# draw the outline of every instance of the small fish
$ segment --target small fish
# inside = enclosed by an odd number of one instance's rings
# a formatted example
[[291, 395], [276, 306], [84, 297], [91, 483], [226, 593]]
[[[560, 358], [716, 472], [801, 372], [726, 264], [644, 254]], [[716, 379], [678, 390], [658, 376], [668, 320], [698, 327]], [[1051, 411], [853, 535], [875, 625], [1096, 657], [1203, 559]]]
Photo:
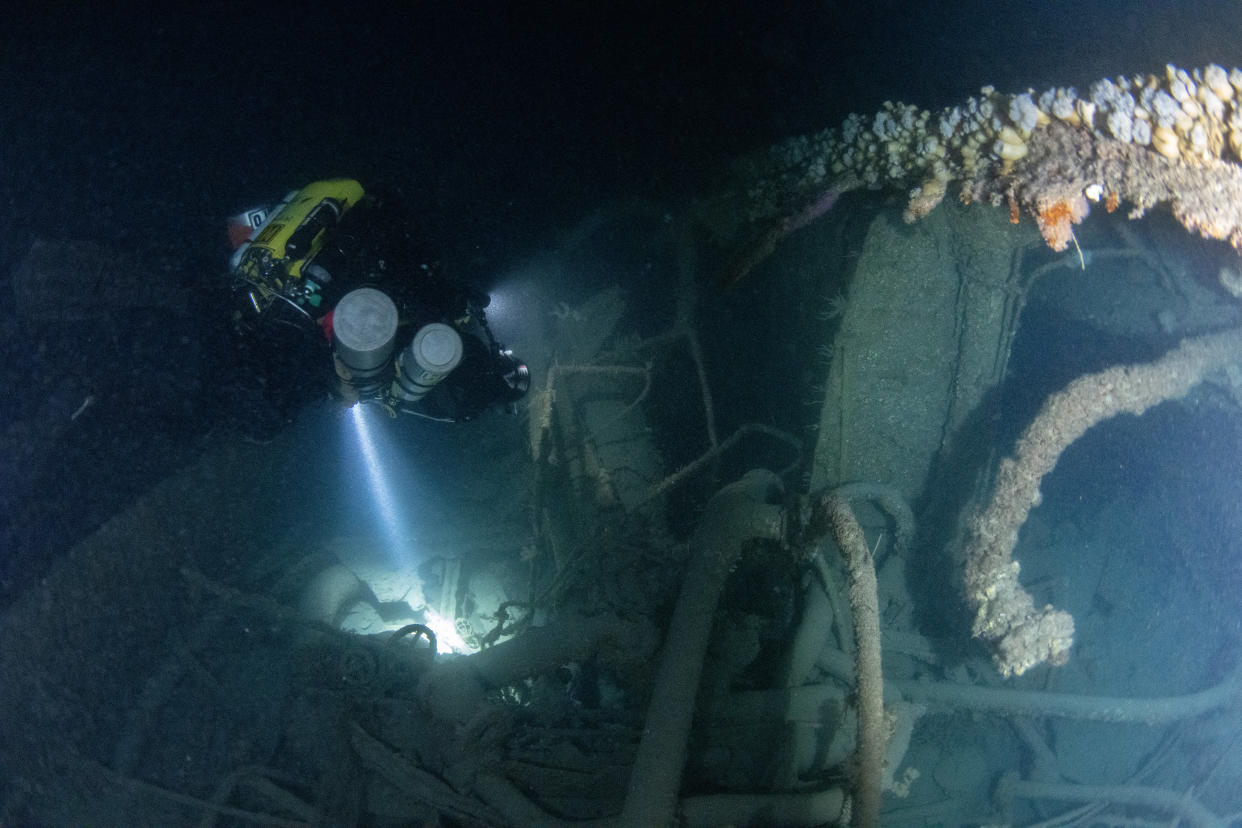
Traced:
[[70, 422], [75, 421], [90, 407], [97, 402], [97, 397], [93, 395], [88, 395], [74, 413], [70, 417]]

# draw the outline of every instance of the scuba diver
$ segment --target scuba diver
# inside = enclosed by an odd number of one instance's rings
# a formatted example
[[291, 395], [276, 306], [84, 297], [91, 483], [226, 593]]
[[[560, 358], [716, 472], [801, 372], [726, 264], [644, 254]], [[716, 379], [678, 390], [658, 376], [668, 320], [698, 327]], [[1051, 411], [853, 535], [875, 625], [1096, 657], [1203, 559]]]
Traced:
[[344, 403], [376, 405], [392, 417], [411, 416], [451, 422], [468, 421], [494, 406], [512, 409], [530, 387], [529, 369], [495, 340], [484, 312], [490, 297], [477, 289], [444, 275], [438, 262], [428, 256], [414, 235], [410, 217], [393, 195], [367, 192], [352, 178], [317, 181], [293, 191], [276, 207], [250, 210], [230, 220], [230, 240], [236, 248], [230, 260], [234, 328], [247, 372], [285, 421], [327, 384]]

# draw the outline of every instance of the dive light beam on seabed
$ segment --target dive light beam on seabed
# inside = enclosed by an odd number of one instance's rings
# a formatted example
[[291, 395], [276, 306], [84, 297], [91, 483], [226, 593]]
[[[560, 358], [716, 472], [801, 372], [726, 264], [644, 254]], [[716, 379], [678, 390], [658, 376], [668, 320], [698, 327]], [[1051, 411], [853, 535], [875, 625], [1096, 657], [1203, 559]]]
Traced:
[[[376, 435], [367, 419], [364, 405], [356, 404], [349, 409], [350, 418], [361, 452], [361, 456], [366, 469], [367, 480], [390, 547], [389, 559], [400, 572], [412, 572], [415, 561], [412, 544], [407, 533], [402, 531], [407, 525], [401, 519], [393, 493], [392, 481], [382, 465]], [[426, 608], [425, 613], [427, 625], [435, 632], [439, 644], [455, 653], [466, 653], [472, 650], [458, 632], [455, 623]]]
[[359, 443], [369, 485], [379, 516], [392, 548], [391, 554], [396, 564], [406, 567], [413, 565], [411, 548], [399, 516], [390, 480], [385, 474], [376, 445], [376, 441], [362, 404], [356, 404], [350, 408], [350, 417]]

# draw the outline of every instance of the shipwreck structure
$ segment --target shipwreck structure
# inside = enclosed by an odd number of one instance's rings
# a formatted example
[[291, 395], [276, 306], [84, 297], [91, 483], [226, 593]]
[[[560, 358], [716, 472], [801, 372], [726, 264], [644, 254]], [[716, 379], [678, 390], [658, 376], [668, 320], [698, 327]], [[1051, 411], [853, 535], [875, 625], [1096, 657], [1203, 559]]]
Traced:
[[[1122, 414], [1160, 416], [1166, 442], [1197, 428], [1205, 454], [1242, 438], [1242, 317], [1236, 248], [1242, 245], [1242, 71], [1215, 67], [1099, 81], [1084, 95], [1068, 88], [981, 96], [936, 114], [897, 104], [740, 162], [732, 187], [682, 212], [640, 203], [612, 205], [580, 223], [539, 270], [606, 263], [604, 237], [636, 240], [649, 276], [570, 300], [525, 288], [541, 309], [541, 335], [527, 348], [536, 380], [523, 419], [419, 448], [439, 487], [415, 486], [418, 516], [397, 536], [307, 518], [357, 508], [358, 492], [333, 488], [349, 460], [301, 450], [337, 421], [320, 411], [268, 446], [224, 440], [87, 538], [0, 618], [0, 708], [23, 711], [0, 762], [0, 820], [125, 824], [778, 825], [1133, 821], [1161, 819], [1220, 826], [1238, 817], [1240, 664], [1228, 584], [1239, 576], [1233, 459], [1180, 488], [1172, 450], [1138, 493], [1072, 453]], [[1069, 488], [1087, 479], [1121, 488], [1076, 512]], [[1157, 604], [1195, 618], [1153, 622]]]

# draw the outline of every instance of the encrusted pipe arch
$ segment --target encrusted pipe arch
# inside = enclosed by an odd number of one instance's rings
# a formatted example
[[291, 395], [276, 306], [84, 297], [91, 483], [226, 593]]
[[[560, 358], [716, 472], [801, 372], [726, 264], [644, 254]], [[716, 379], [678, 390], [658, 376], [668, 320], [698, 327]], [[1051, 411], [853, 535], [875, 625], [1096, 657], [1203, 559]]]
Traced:
[[850, 823], [857, 828], [872, 828], [878, 826], [882, 794], [885, 735], [883, 703], [883, 683], [878, 603], [878, 587], [872, 553], [842, 489], [828, 491], [814, 501], [803, 535], [804, 539], [811, 539], [831, 532], [846, 561], [849, 577], [849, 595], [855, 639], [855, 677], [858, 730], [853, 783], [854, 797]]

